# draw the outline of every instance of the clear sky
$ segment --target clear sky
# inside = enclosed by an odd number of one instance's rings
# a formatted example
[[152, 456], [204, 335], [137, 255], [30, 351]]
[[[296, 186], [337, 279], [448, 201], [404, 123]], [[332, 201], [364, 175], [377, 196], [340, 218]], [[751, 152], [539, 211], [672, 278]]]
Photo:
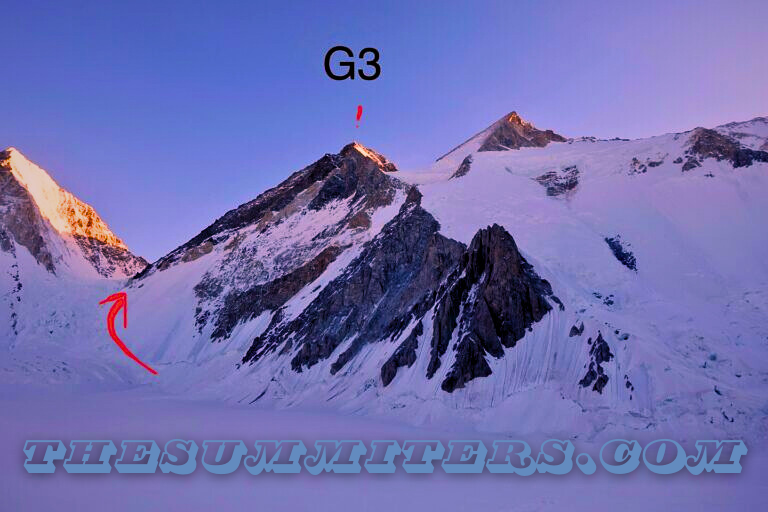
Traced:
[[[380, 151], [404, 169], [419, 168], [513, 109], [539, 126], [567, 135], [640, 137], [768, 115], [768, 1], [615, 1], [385, 2], [147, 1], [111, 2], [4, 0], [0, 6], [0, 100], [2, 107], [0, 146], [14, 146], [52, 173], [56, 181], [93, 206], [136, 253], [153, 260], [184, 242], [227, 210], [251, 198], [328, 152], [336, 152], [346, 143], [355, 139]], [[380, 49], [382, 76], [373, 82], [329, 80], [323, 72], [323, 54], [338, 43], [358, 51], [367, 45]], [[361, 128], [355, 128], [356, 105], [364, 107]]]

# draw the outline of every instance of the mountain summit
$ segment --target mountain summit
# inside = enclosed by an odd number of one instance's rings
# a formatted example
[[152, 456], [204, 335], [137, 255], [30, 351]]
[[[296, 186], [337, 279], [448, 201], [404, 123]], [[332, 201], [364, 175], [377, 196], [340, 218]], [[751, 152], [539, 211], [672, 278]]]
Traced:
[[102, 277], [113, 278], [127, 277], [142, 269], [147, 261], [133, 255], [121, 239], [114, 234], [91, 206], [80, 200], [57, 184], [44, 170], [29, 160], [14, 147], [0, 152], [0, 250], [15, 253], [14, 247], [18, 245], [27, 249], [40, 265], [53, 274], [62, 266], [78, 274], [95, 272]]
[[565, 142], [567, 139], [551, 130], [541, 130], [537, 128], [530, 122], [523, 119], [516, 111], [512, 111], [495, 122], [488, 127], [438, 159], [439, 161], [451, 154], [457, 152], [463, 155], [468, 152], [501, 151], [514, 150], [526, 147], [544, 147], [551, 142]]
[[552, 142], [565, 142], [566, 138], [550, 130], [539, 130], [533, 124], [522, 119], [514, 110], [496, 122], [489, 128], [478, 151], [500, 151], [518, 149], [525, 147], [543, 147]]

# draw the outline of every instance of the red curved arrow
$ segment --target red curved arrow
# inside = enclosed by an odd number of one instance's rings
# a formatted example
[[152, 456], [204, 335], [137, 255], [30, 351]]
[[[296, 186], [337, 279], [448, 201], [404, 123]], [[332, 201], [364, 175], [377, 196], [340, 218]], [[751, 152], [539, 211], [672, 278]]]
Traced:
[[118, 292], [99, 302], [100, 306], [114, 301], [109, 311], [107, 318], [107, 328], [111, 338], [120, 348], [126, 355], [155, 376], [158, 372], [146, 364], [130, 351], [126, 345], [122, 341], [117, 334], [115, 327], [115, 320], [121, 309], [123, 310], [123, 326], [127, 329], [127, 294], [124, 292]]

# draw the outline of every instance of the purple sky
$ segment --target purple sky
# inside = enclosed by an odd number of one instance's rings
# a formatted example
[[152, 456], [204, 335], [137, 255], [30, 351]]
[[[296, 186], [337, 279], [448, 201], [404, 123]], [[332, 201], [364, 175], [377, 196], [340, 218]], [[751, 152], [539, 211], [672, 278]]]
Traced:
[[[3, 1], [0, 55], [2, 64], [0, 146], [15, 146], [50, 172], [59, 183], [93, 206], [136, 253], [153, 260], [190, 238], [225, 211], [252, 198], [305, 165], [355, 139], [382, 152], [403, 169], [422, 167], [512, 109], [538, 125], [568, 135], [640, 137], [768, 115], [768, 68], [766, 60], [768, 5], [766, 1], [548, 2], [298, 2], [286, 7], [277, 2], [91, 2], [27, 1]], [[359, 50], [372, 45], [381, 51], [382, 76], [376, 81], [333, 82], [323, 74], [323, 55], [337, 43]], [[360, 128], [355, 128], [356, 105], [365, 107]]]

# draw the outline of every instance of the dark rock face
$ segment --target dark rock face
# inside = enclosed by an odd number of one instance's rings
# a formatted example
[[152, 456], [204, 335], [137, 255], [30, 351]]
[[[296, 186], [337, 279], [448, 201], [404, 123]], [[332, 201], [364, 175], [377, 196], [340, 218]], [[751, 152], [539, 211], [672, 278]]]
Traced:
[[635, 389], [634, 386], [630, 380], [629, 381], [629, 377], [626, 373], [624, 376], [625, 386], [625, 387], [630, 393], [630, 400], [634, 399], [633, 398], [633, 393]]
[[42, 235], [48, 228], [47, 222], [40, 214], [33, 199], [29, 193], [14, 177], [9, 163], [10, 155], [8, 151], [1, 151], [0, 156], [0, 229], [2, 241], [0, 248], [6, 252], [10, 252], [13, 248], [11, 240], [17, 244], [26, 248], [39, 264], [51, 273], [55, 273], [54, 259]]
[[369, 214], [364, 211], [360, 211], [360, 212], [352, 216], [347, 223], [347, 227], [354, 229], [360, 228], [365, 229], [370, 228], [371, 224], [371, 219]]
[[444, 294], [438, 298], [434, 322], [431, 358], [427, 376], [432, 377], [440, 365], [440, 358], [445, 352], [453, 334], [454, 326], [458, 326], [456, 353], [456, 360], [440, 387], [450, 393], [475, 378], [490, 375], [491, 370], [485, 359], [485, 353], [497, 358], [504, 356], [504, 348], [513, 347], [531, 325], [541, 319], [552, 308], [546, 298], [552, 296], [551, 285], [537, 275], [530, 264], [520, 254], [512, 236], [498, 224], [478, 231], [462, 258], [461, 263]]
[[[645, 174], [649, 168], [654, 168], [659, 166], [663, 164], [666, 157], [666, 155], [662, 156], [660, 156], [656, 161], [650, 158], [646, 158], [645, 162], [641, 162], [637, 157], [633, 157], [630, 166], [629, 173], [630, 175]], [[676, 163], [681, 163], [682, 159], [679, 160], [681, 161]]]
[[350, 346], [338, 356], [331, 368], [332, 373], [338, 372], [367, 343], [393, 338], [401, 333], [413, 318], [421, 318], [429, 308], [429, 297], [434, 294], [435, 287], [456, 264], [463, 248], [460, 244], [437, 234], [439, 225], [432, 216], [420, 207], [420, 193], [413, 187], [400, 211], [365, 248], [362, 252], [339, 276], [326, 286], [301, 314], [288, 323], [273, 322], [264, 334], [256, 339], [243, 361], [255, 361], [264, 354], [274, 350], [287, 339], [291, 338], [293, 347], [299, 347], [291, 363], [294, 370], [299, 371], [331, 356], [336, 348], [345, 340], [354, 336]]
[[566, 139], [550, 130], [540, 130], [523, 120], [516, 112], [512, 112], [492, 125], [490, 133], [483, 142], [478, 151], [500, 151], [518, 149], [524, 147], [544, 147], [550, 142], [565, 142]]
[[[18, 303], [22, 302], [21, 291], [23, 287], [21, 280], [18, 263], [15, 262], [10, 265], [8, 273], [14, 284], [6, 296], [10, 299], [8, 303], [10, 311], [11, 326], [11, 331], [15, 336], [19, 336], [18, 325], [19, 315], [16, 309]], [[7, 251], [0, 245], [0, 249], [15, 255], [14, 247], [12, 245]], [[4, 241], [4, 232], [0, 230], [0, 242]]]
[[452, 175], [450, 179], [459, 178], [465, 176], [470, 170], [471, 165], [473, 158], [471, 154], [466, 156], [458, 168]]
[[550, 171], [533, 179], [546, 188], [547, 195], [554, 197], [568, 194], [574, 190], [578, 185], [579, 181], [579, 169], [575, 166], [570, 166], [558, 171]]
[[701, 166], [701, 165], [700, 161], [693, 157], [689, 157], [685, 162], [682, 167], [682, 171], [685, 172], [689, 171]]
[[449, 373], [441, 384], [441, 389], [450, 393], [459, 388], [463, 388], [470, 381], [476, 378], [483, 377], [487, 377], [493, 373], [485, 357], [486, 353], [483, 346], [483, 340], [478, 339], [474, 333], [470, 333], [463, 338], [458, 344], [456, 350], [456, 360]]
[[554, 298], [549, 283], [539, 277], [520, 254], [512, 237], [501, 226], [495, 225], [478, 232], [469, 247], [440, 235], [438, 222], [420, 206], [421, 194], [413, 187], [400, 211], [345, 269], [295, 318], [285, 321], [278, 312], [265, 332], [254, 340], [242, 362], [254, 362], [271, 352], [292, 353], [291, 368], [299, 372], [333, 356], [342, 343], [349, 341], [346, 349], [337, 355], [330, 368], [332, 374], [339, 373], [367, 344], [397, 339], [414, 321], [417, 325], [380, 369], [384, 386], [390, 384], [401, 367], [414, 365], [419, 338], [432, 310], [431, 356], [427, 376], [433, 378], [457, 328], [456, 360], [440, 387], [449, 393], [475, 378], [490, 375], [491, 370], [484, 356], [503, 357], [505, 348], [513, 347], [531, 326], [552, 309], [546, 298]]
[[630, 175], [643, 174], [647, 172], [647, 165], [642, 163], [638, 158], [634, 157], [633, 158], [630, 164], [630, 168], [629, 173]]
[[[393, 195], [390, 178], [384, 172], [396, 171], [393, 165], [377, 154], [372, 158], [362, 154], [356, 150], [353, 145], [348, 145], [340, 152], [341, 161], [338, 168], [333, 170], [325, 180], [317, 195], [309, 205], [310, 209], [319, 210], [333, 200], [350, 198], [354, 200], [365, 199], [367, 208], [376, 208], [390, 203]], [[366, 148], [366, 152], [374, 152]]]
[[14, 248], [13, 242], [10, 235], [3, 229], [0, 229], [0, 249], [4, 252], [13, 252]]
[[609, 379], [602, 366], [602, 364], [610, 361], [614, 357], [610, 350], [610, 348], [599, 331], [597, 338], [592, 345], [591, 337], [587, 342], [591, 344], [589, 368], [585, 376], [579, 381], [579, 385], [586, 388], [593, 384], [592, 390], [601, 394]]
[[681, 169], [685, 172], [701, 166], [702, 159], [713, 158], [718, 161], [728, 160], [734, 168], [751, 166], [755, 162], [768, 162], [768, 152], [760, 150], [754, 150], [744, 147], [736, 140], [711, 129], [695, 128], [689, 140], [689, 147], [685, 153], [687, 158]]
[[618, 261], [631, 270], [637, 272], [636, 259], [632, 252], [628, 250], [623, 246], [620, 235], [616, 235], [615, 237], [607, 237], [604, 239]]
[[396, 375], [397, 369], [404, 366], [411, 367], [415, 362], [417, 358], [416, 351], [418, 347], [418, 337], [423, 334], [423, 322], [420, 320], [416, 326], [381, 368], [381, 376], [384, 387], [389, 385]]
[[583, 334], [584, 330], [584, 325], [582, 322], [578, 328], [575, 324], [572, 326], [569, 333], [569, 337], [581, 336]]

